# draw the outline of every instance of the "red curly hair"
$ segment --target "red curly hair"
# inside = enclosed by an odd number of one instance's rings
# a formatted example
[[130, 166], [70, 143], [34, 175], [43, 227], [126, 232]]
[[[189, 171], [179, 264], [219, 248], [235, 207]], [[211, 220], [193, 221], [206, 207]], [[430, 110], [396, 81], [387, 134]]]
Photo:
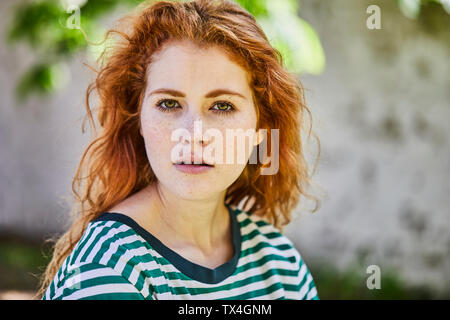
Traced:
[[305, 127], [305, 111], [311, 114], [305, 103], [302, 85], [296, 77], [284, 69], [281, 53], [271, 46], [266, 36], [252, 15], [233, 1], [196, 0], [188, 2], [149, 1], [145, 3], [133, 14], [123, 19], [127, 30], [118, 31], [114, 29], [107, 32], [105, 40], [114, 35], [120, 36], [101, 56], [96, 79], [87, 89], [86, 100], [87, 117], [95, 130], [94, 119], [89, 102], [91, 94], [96, 91], [98, 95], [98, 122], [102, 128], [87, 148], [82, 157], [72, 185], [77, 200], [72, 212], [73, 218], [69, 230], [58, 239], [54, 247], [53, 256], [42, 277], [38, 297], [43, 294], [65, 259], [80, 239], [87, 225], [100, 214], [131, 195], [157, 180], [147, 158], [143, 139], [140, 133], [140, 110], [146, 86], [147, 68], [152, 60], [152, 56], [170, 40], [189, 40], [201, 47], [219, 46], [251, 74], [251, 86], [258, 117], [257, 128], [267, 129], [268, 146], [270, 146], [270, 129], [279, 128], [279, 171], [273, 175], [260, 175], [261, 164], [248, 164], [240, 176], [227, 190], [225, 202], [238, 206], [242, 201], [250, 213], [260, 215], [280, 229], [291, 221], [291, 212], [298, 203], [302, 195], [317, 202], [313, 212], [318, 209], [319, 200], [306, 192], [311, 182], [300, 133]]

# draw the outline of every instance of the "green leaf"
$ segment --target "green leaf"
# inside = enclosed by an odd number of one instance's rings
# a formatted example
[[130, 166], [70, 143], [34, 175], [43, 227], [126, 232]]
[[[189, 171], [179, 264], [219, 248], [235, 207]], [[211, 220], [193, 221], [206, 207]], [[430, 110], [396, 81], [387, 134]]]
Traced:
[[[80, 7], [79, 28], [70, 28], [67, 23], [73, 15], [72, 11], [66, 12], [71, 1], [53, 0], [37, 0], [30, 2], [22, 3], [14, 9], [13, 20], [8, 33], [9, 42], [22, 41], [27, 43], [34, 49], [38, 62], [21, 79], [17, 87], [17, 92], [25, 97], [31, 92], [48, 93], [54, 92], [63, 82], [61, 80], [67, 72], [63, 72], [60, 64], [47, 62], [49, 61], [63, 61], [72, 57], [77, 52], [87, 49], [97, 58], [109, 42], [96, 46], [91, 44], [103, 40], [104, 29], [99, 26], [101, 17], [121, 5], [134, 7], [143, 1], [139, 0], [90, 0], [77, 2]], [[272, 43], [280, 52], [287, 68], [294, 72], [306, 72], [317, 74], [323, 70], [325, 63], [325, 58], [319, 38], [313, 28], [305, 21], [298, 17], [298, 0], [234, 0], [254, 15], [270, 38]]]
[[60, 88], [67, 82], [68, 74], [68, 69], [64, 64], [58, 63], [42, 63], [34, 66], [27, 72], [21, 78], [16, 89], [16, 93], [19, 99], [24, 100], [32, 93], [46, 94], [51, 93]]
[[245, 9], [257, 18], [258, 17], [265, 17], [269, 15], [267, 8], [267, 1], [270, 1], [268, 0], [237, 0], [236, 2], [238, 3]]
[[279, 10], [273, 10], [274, 14], [267, 18], [260, 19], [259, 22], [264, 30], [267, 34], [272, 45], [279, 50], [283, 57], [285, 66], [291, 71], [295, 73], [303, 73], [320, 74], [325, 69], [325, 54], [318, 36], [314, 29], [304, 20], [299, 17], [295, 14]]

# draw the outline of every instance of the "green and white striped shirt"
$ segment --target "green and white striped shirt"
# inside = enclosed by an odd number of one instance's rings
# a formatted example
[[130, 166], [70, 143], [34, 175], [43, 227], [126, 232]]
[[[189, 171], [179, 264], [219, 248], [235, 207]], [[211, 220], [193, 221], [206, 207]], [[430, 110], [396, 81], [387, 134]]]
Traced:
[[234, 250], [234, 255], [230, 260], [214, 269], [210, 269], [189, 261], [166, 246], [155, 237], [137, 224], [134, 220], [124, 214], [105, 212], [96, 219], [89, 223], [83, 235], [70, 254], [65, 260], [42, 298], [43, 300], [74, 299], [136, 299], [143, 300], [166, 299], [308, 299], [319, 300], [312, 275], [291, 241], [283, 235], [270, 223], [239, 209], [233, 209], [227, 205], [229, 211]]

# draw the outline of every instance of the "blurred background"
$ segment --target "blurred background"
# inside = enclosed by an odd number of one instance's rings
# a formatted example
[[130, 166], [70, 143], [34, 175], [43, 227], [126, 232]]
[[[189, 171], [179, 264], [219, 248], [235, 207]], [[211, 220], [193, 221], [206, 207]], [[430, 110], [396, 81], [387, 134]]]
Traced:
[[[321, 152], [314, 179], [316, 187], [312, 192], [321, 199], [321, 207], [314, 214], [307, 210], [307, 202], [300, 202], [293, 221], [284, 232], [295, 244], [313, 274], [320, 299], [450, 299], [450, 39], [450, 0], [340, 0], [330, 1], [308, 0], [237, 0], [255, 15], [272, 42], [282, 53], [287, 68], [298, 75], [305, 87], [306, 99], [313, 116], [313, 129], [321, 141]], [[81, 133], [86, 88], [95, 75], [84, 63], [93, 64], [104, 46], [87, 44], [84, 34], [92, 42], [100, 41], [106, 30], [114, 26], [116, 20], [141, 2], [137, 0], [49, 0], [33, 1], [1, 0], [0, 5], [0, 96], [0, 299], [30, 299], [37, 288], [38, 277], [50, 259], [50, 247], [43, 240], [62, 233], [67, 226], [69, 208], [66, 200], [71, 198], [71, 181], [82, 153], [91, 137]], [[373, 272], [370, 266], [378, 267], [381, 275], [380, 288], [370, 289], [367, 283]], [[317, 143], [310, 138], [307, 155], [312, 165], [317, 153]]]

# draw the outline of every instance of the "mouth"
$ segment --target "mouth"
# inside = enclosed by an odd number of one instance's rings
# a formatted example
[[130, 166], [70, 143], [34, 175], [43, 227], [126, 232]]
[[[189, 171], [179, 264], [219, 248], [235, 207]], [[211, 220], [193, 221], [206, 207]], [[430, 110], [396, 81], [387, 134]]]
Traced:
[[205, 173], [213, 169], [215, 165], [208, 164], [203, 162], [198, 164], [194, 164], [186, 162], [180, 162], [174, 163], [175, 168], [179, 171], [185, 174], [191, 174], [189, 175], [195, 174], [193, 175], [198, 174]]
[[197, 164], [192, 162], [180, 161], [178, 162], [176, 162], [175, 165], [179, 165], [192, 166], [199, 166], [210, 167], [214, 167], [214, 165], [206, 163], [206, 162], [197, 163]]

